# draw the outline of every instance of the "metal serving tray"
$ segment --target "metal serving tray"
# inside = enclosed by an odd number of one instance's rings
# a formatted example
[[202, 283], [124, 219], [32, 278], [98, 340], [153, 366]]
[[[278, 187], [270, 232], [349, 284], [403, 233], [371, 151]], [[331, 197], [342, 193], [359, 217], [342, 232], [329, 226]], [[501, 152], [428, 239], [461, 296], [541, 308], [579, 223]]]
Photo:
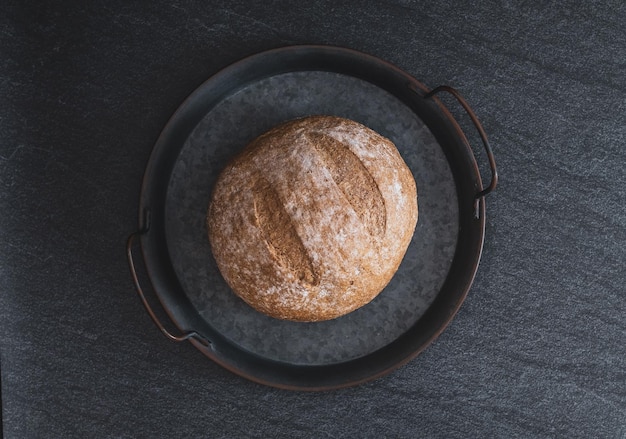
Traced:
[[[476, 116], [456, 90], [445, 86], [430, 90], [406, 73], [377, 58], [348, 49], [324, 46], [292, 46], [260, 53], [229, 66], [201, 85], [181, 106], [167, 124], [157, 142], [148, 163], [141, 190], [138, 231], [128, 239], [127, 253], [135, 286], [152, 319], [166, 336], [177, 341], [187, 340], [214, 361], [240, 375], [260, 383], [288, 389], [317, 390], [343, 387], [374, 379], [404, 364], [424, 349], [450, 322], [469, 290], [479, 263], [485, 232], [485, 195], [495, 188], [497, 177], [495, 162], [485, 134]], [[413, 173], [418, 187], [419, 222], [403, 263], [391, 282], [373, 302], [348, 315], [327, 322], [303, 323], [278, 320], [259, 314], [234, 295], [223, 280], [212, 256], [204, 222], [214, 180], [225, 164], [251, 140], [282, 121], [314, 114], [336, 115], [358, 121], [393, 140]], [[449, 92], [465, 108], [483, 140], [492, 175], [490, 185], [484, 188], [475, 157], [462, 130], [435, 94]], [[157, 318], [145, 296], [137, 275], [133, 247], [139, 241], [148, 276], [157, 297], [181, 335], [173, 335]]]

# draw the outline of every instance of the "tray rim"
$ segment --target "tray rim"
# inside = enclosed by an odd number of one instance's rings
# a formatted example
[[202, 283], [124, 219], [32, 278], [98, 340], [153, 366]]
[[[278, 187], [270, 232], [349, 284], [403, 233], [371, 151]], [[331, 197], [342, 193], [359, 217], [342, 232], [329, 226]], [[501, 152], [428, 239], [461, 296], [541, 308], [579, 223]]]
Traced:
[[[161, 146], [168, 143], [172, 127], [180, 123], [180, 118], [200, 91], [221, 80], [227, 79], [232, 73], [245, 68], [264, 58], [269, 58], [296, 53], [303, 57], [331, 55], [361, 58], [406, 79], [407, 92], [413, 86], [413, 91], [425, 94], [430, 91], [426, 86], [402, 70], [383, 60], [354, 50], [336, 46], [316, 45], [298, 45], [273, 49], [248, 56], [222, 69], [201, 84], [185, 99], [167, 122], [155, 144], [147, 164], [142, 182], [139, 213], [139, 230], [148, 232], [151, 226], [150, 205], [146, 206], [146, 191], [155, 189], [150, 187], [155, 155]], [[214, 350], [213, 340], [206, 344], [201, 336], [188, 338], [193, 345], [216, 363], [236, 374], [255, 382], [275, 387], [297, 390], [326, 390], [355, 385], [375, 379], [385, 375], [412, 360], [434, 341], [445, 329], [453, 318], [463, 302], [473, 282], [481, 258], [485, 232], [485, 200], [482, 196], [478, 201], [478, 222], [475, 230], [478, 234], [473, 259], [468, 270], [470, 275], [457, 298], [450, 306], [448, 318], [442, 321], [423, 344], [389, 366], [367, 375], [324, 384], [309, 385], [298, 382], [281, 382], [256, 375], [240, 368], [225, 360], [220, 353]], [[150, 250], [145, 233], [141, 233], [141, 250], [149, 277], [158, 298], [169, 317], [177, 328], [182, 331], [189, 331], [184, 325], [180, 324], [175, 305], [170, 302], [157, 287], [159, 283], [159, 275], [148, 263]], [[448, 109], [436, 98], [432, 98], [432, 102], [454, 130], [454, 135], [469, 151], [469, 162], [472, 174], [476, 176], [477, 190], [483, 189], [480, 173], [469, 144], [461, 128]], [[299, 365], [300, 368], [326, 369], [327, 365], [317, 365], [305, 366]], [[225, 97], [250, 83], [245, 81], [235, 90], [231, 90]], [[361, 359], [356, 359], [341, 363], [346, 365]], [[298, 70], [287, 70], [271, 76]], [[454, 259], [461, 244], [458, 241]], [[196, 127], [201, 117], [193, 125], [190, 130]], [[320, 69], [298, 69], [303, 71]], [[272, 362], [281, 363], [270, 359], [264, 359]], [[441, 295], [441, 288], [435, 300]], [[452, 171], [456, 184], [456, 175]], [[260, 80], [265, 78], [254, 78]]]

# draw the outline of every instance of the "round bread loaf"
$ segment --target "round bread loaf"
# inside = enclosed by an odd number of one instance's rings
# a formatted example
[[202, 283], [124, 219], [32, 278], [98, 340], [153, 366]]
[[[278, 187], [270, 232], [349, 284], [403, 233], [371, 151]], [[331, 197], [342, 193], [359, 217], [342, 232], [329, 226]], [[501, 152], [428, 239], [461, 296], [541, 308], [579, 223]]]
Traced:
[[252, 141], [221, 173], [215, 185], [207, 215], [208, 234], [213, 253], [221, 273], [234, 292], [256, 310], [275, 318], [299, 321], [322, 321], [342, 316], [370, 302], [388, 283], [400, 265], [412, 237], [417, 221], [417, 192], [413, 176], [392, 142], [357, 122], [332, 116], [313, 116], [283, 123]]

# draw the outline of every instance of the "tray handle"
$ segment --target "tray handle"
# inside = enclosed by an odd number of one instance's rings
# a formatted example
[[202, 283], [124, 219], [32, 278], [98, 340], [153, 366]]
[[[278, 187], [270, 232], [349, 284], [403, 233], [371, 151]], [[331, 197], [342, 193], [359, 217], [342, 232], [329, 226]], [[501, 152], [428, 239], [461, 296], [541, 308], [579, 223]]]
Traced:
[[488, 159], [491, 172], [491, 181], [488, 187], [479, 192], [475, 196], [475, 201], [485, 196], [494, 190], [498, 181], [498, 174], [494, 156], [490, 146], [485, 132], [481, 124], [476, 115], [467, 102], [457, 90], [452, 87], [445, 85], [437, 87], [424, 95], [426, 99], [430, 98], [436, 94], [442, 92], [446, 92], [452, 95], [460, 104], [464, 109], [474, 124], [482, 140]]
[[154, 323], [163, 334], [169, 339], [178, 342], [184, 341], [193, 338], [195, 339], [205, 346], [209, 346], [211, 343], [195, 331], [189, 331], [179, 335], [175, 335], [168, 331], [158, 318], [147, 300], [139, 281], [134, 261], [133, 252], [133, 245], [136, 238], [146, 231], [139, 231], [130, 235], [127, 241], [126, 249], [129, 266], [135, 288], [148, 314]]

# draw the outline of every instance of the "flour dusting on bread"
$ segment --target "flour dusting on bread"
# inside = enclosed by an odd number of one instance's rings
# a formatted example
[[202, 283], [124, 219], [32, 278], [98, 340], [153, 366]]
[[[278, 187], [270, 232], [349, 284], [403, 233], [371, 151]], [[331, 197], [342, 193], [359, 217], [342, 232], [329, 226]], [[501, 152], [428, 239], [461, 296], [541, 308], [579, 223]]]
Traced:
[[255, 309], [272, 317], [297, 321], [318, 321], [332, 319], [351, 312], [373, 300], [387, 284], [397, 270], [410, 242], [417, 220], [417, 193], [413, 176], [392, 142], [357, 122], [332, 116], [313, 116], [283, 123], [255, 139], [222, 171], [214, 188], [207, 215], [207, 227], [213, 253], [223, 276], [235, 293]]

